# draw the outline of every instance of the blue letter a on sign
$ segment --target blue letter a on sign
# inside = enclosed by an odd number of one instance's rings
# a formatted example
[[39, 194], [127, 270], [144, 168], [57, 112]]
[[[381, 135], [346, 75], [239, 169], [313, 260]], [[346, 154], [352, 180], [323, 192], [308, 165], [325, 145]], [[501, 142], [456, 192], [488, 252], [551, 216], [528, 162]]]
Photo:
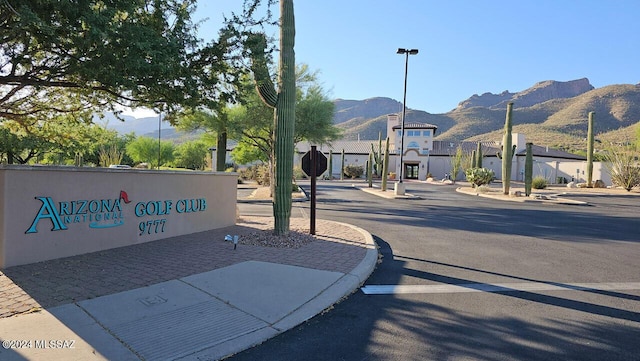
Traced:
[[35, 197], [42, 202], [42, 205], [32, 224], [29, 228], [25, 233], [37, 233], [37, 225], [40, 219], [46, 218], [50, 219], [53, 225], [51, 231], [64, 230], [68, 229], [64, 223], [63, 223], [55, 207], [53, 200], [49, 197]]

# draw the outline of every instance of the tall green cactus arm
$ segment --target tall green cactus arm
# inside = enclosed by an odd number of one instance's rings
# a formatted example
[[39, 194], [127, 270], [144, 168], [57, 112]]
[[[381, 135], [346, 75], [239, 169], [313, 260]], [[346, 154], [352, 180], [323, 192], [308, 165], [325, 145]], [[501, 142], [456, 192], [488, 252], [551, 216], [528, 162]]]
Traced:
[[525, 170], [525, 195], [530, 197], [531, 193], [532, 184], [533, 170], [533, 160], [532, 143], [526, 143], [526, 147]]
[[251, 69], [254, 75], [257, 90], [262, 100], [270, 107], [275, 107], [277, 103], [278, 97], [277, 92], [272, 81], [267, 64], [268, 62], [265, 52], [267, 48], [267, 40], [264, 33], [250, 33], [245, 42], [245, 46], [250, 50], [251, 65]]
[[512, 150], [512, 111], [513, 103], [507, 103], [507, 109], [504, 129], [503, 142], [503, 152], [502, 157], [498, 156], [502, 159], [502, 176], [503, 194], [507, 195], [509, 194], [511, 177], [512, 161], [513, 156], [515, 152], [515, 145]]
[[476, 150], [474, 150], [472, 151], [471, 160], [471, 168], [476, 168], [477, 157], [476, 156]]
[[[275, 185], [275, 195], [273, 200], [274, 226], [274, 233], [278, 235], [284, 235], [289, 233], [292, 200], [291, 195], [291, 181], [293, 177], [293, 166], [296, 92], [295, 75], [295, 54], [294, 50], [295, 38], [295, 28], [293, 0], [280, 0], [280, 45], [278, 79], [278, 87], [279, 93], [274, 97], [270, 96], [270, 87], [265, 78], [260, 90], [263, 91], [262, 96], [266, 95], [265, 99], [272, 102], [276, 100], [274, 125]], [[269, 91], [264, 93], [265, 88]]]
[[387, 187], [387, 178], [389, 163], [389, 137], [387, 137], [386, 140], [385, 150], [383, 163], [382, 172], [382, 180], [381, 189], [382, 191], [386, 191]]
[[374, 148], [373, 142], [371, 145], [371, 150], [372, 156], [375, 162], [377, 163], [378, 159], [379, 159], [379, 154], [377, 154]]
[[[517, 145], [512, 145], [510, 153], [506, 156], [509, 156], [512, 160], [515, 153], [516, 148], [517, 150]], [[496, 152], [496, 156], [500, 159], [502, 159], [503, 154], [504, 150], [504, 146], [502, 145], [500, 146], [501, 150]]]
[[588, 124], [587, 147], [587, 187], [591, 188], [593, 185], [593, 167], [594, 145], [594, 116], [595, 112], [592, 111], [588, 113]]

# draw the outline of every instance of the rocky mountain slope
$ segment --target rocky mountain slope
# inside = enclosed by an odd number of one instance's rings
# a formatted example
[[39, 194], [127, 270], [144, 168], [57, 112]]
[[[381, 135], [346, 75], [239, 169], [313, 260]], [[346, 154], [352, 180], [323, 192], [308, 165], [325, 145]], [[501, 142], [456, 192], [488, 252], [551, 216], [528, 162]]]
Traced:
[[[622, 84], [595, 88], [584, 78], [566, 82], [552, 81], [542, 81], [525, 90], [513, 93], [505, 91], [499, 94], [485, 93], [481, 95], [476, 94], [460, 102], [456, 108], [449, 112], [441, 114], [433, 114], [414, 109], [407, 109], [407, 122], [422, 122], [438, 125], [436, 139], [447, 141], [497, 141], [501, 139], [507, 102], [514, 102], [513, 131], [525, 134], [526, 138], [538, 145], [580, 150], [584, 149], [587, 129], [587, 114], [591, 111], [596, 111], [595, 124], [596, 138], [602, 143], [623, 142], [635, 139], [635, 131], [640, 121], [640, 84]], [[402, 103], [391, 98], [377, 97], [364, 100], [352, 100], [338, 99], [334, 100], [335, 108], [334, 123], [344, 130], [344, 139], [357, 140], [377, 140], [379, 132], [386, 137], [386, 115], [392, 113], [401, 113]], [[139, 135], [157, 136], [158, 118], [126, 118], [125, 123], [109, 116], [95, 121], [123, 133], [134, 132]], [[198, 134], [184, 134], [168, 128], [168, 123], [163, 123], [162, 139], [174, 139], [178, 142], [188, 139], [197, 138]]]
[[[407, 110], [407, 122], [423, 122], [438, 125], [437, 140], [448, 140], [495, 141], [500, 139], [504, 123], [506, 103], [514, 102], [513, 119], [515, 132], [525, 133], [527, 139], [535, 144], [570, 149], [583, 149], [587, 130], [587, 115], [591, 110], [596, 112], [595, 128], [596, 138], [602, 142], [621, 142], [635, 138], [635, 127], [640, 121], [640, 84], [611, 85], [596, 89], [585, 78], [566, 82], [546, 81], [537, 83], [530, 88], [516, 93], [505, 92], [498, 94], [487, 93], [473, 96], [459, 103], [458, 108], [443, 114], [432, 114], [418, 110]], [[380, 130], [385, 136], [386, 126], [386, 114], [397, 113], [401, 110], [401, 103], [388, 98], [373, 98], [362, 101], [335, 100], [336, 112], [335, 123], [342, 128], [347, 139], [377, 139]]]

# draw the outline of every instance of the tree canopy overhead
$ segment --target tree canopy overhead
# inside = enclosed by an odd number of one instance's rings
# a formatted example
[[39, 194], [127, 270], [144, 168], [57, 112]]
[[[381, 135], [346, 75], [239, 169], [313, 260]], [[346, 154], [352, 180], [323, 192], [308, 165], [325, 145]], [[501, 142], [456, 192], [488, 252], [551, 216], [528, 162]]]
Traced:
[[67, 0], [51, 1], [21, 0], [4, 0], [0, 5], [0, 118], [18, 121], [37, 115], [42, 119], [47, 113], [74, 112], [91, 107], [93, 111], [120, 105], [133, 107], [144, 106], [157, 110], [171, 111], [182, 106], [194, 106], [209, 102], [213, 104], [230, 97], [223, 84], [226, 76], [232, 75], [225, 60], [225, 40], [202, 45], [196, 36], [197, 25], [192, 22], [190, 15], [195, 9], [196, 0], [112, 0], [90, 1]]

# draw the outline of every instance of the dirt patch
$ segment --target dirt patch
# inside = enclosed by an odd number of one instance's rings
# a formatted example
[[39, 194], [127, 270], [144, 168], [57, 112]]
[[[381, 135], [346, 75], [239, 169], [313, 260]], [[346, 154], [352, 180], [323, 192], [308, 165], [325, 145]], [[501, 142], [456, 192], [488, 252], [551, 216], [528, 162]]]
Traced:
[[[248, 199], [263, 200], [267, 200], [271, 199], [271, 194], [270, 187], [258, 187], [246, 198]], [[292, 198], [297, 199], [307, 198], [303, 192], [293, 192], [292, 194]]]

